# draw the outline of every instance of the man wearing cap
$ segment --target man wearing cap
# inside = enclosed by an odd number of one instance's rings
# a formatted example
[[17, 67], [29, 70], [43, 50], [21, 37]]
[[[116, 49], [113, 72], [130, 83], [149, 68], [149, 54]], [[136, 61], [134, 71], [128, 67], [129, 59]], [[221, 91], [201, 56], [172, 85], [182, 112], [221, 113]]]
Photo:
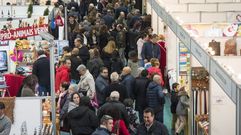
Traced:
[[80, 76], [80, 80], [78, 84], [80, 91], [84, 96], [88, 96], [91, 99], [93, 99], [95, 95], [96, 90], [95, 89], [95, 82], [93, 77], [89, 71], [86, 67], [86, 66], [82, 64], [78, 66], [77, 71], [79, 71]]
[[5, 110], [5, 106], [3, 102], [0, 102], [0, 135], [9, 135], [10, 133], [11, 128], [11, 124], [12, 124], [10, 119], [6, 116], [5, 116], [4, 112]]

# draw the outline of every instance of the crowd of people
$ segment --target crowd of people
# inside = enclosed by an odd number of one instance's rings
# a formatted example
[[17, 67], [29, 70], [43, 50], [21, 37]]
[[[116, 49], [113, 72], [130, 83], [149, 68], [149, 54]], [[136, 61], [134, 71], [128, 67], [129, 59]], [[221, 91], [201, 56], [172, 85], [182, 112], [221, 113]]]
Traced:
[[[52, 20], [60, 16], [64, 17], [64, 6], [67, 6], [68, 12], [66, 17], [68, 18], [67, 27], [69, 46], [63, 47], [63, 53], [55, 70], [55, 92], [58, 99], [57, 105], [57, 111], [60, 115], [60, 132], [76, 135], [108, 135], [112, 134], [121, 135], [168, 135], [169, 133], [165, 125], [163, 115], [166, 93], [164, 89], [165, 82], [164, 77], [166, 58], [162, 52], [165, 52], [165, 47], [164, 36], [160, 35], [154, 34], [151, 25], [151, 15], [141, 14], [140, 10], [134, 8], [135, 0], [99, 0], [98, 2], [94, 0], [82, 0], [79, 4], [73, 0], [70, 2], [65, 5], [62, 1], [58, 1], [49, 16], [50, 24], [50, 33], [58, 39], [58, 25], [52, 26]], [[25, 78], [23, 85], [19, 93], [20, 96], [42, 96], [50, 95], [50, 70], [49, 53], [48, 48], [36, 51], [38, 57], [33, 66], [33, 74]], [[188, 101], [188, 97], [184, 87], [178, 88], [179, 84], [174, 83], [171, 98], [172, 103], [171, 108], [173, 115], [173, 130], [176, 135], [180, 134], [186, 124], [187, 109], [189, 105]], [[35, 89], [38, 83], [37, 93]]]

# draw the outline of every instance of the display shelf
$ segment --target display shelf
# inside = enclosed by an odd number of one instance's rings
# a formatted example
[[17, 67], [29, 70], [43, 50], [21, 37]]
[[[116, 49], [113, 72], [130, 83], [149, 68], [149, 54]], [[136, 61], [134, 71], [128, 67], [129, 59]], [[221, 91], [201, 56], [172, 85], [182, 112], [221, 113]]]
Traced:
[[[188, 49], [190, 49], [191, 54], [195, 56], [200, 62], [202, 66], [203, 66], [209, 71], [211, 76], [214, 76], [215, 80], [221, 80], [217, 82], [229, 96], [232, 101], [236, 104], [236, 99], [232, 98], [232, 93], [237, 93], [237, 87], [238, 83], [234, 81], [230, 75], [231, 74], [226, 73], [220, 65], [215, 61], [211, 55], [207, 54], [207, 52], [203, 49], [202, 49], [200, 44], [196, 43], [193, 37], [191, 37], [185, 29], [180, 25], [177, 22], [168, 12], [162, 12], [165, 17], [163, 20], [177, 36], [184, 44]], [[151, 0], [149, 1], [152, 7], [156, 12], [166, 10], [158, 4], [157, 0]], [[221, 75], [217, 71], [223, 71]], [[211, 67], [214, 66], [209, 63], [215, 64], [215, 67]], [[160, 12], [158, 17], [162, 17], [164, 16], [160, 16]], [[154, 6], [155, 4], [155, 8], [153, 8]], [[224, 83], [226, 84], [221, 84]]]

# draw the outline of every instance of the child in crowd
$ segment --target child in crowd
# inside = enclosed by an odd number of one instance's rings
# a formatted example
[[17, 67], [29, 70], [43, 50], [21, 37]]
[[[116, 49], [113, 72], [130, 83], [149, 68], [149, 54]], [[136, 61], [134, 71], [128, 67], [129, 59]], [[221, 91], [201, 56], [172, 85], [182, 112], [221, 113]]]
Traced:
[[189, 102], [189, 98], [188, 94], [185, 89], [185, 87], [181, 87], [179, 90], [178, 95], [179, 100], [177, 106], [176, 110], [177, 120], [175, 125], [175, 129], [176, 135], [179, 135], [180, 133], [184, 128], [186, 124], [186, 119], [188, 112]]
[[137, 113], [134, 109], [133, 106], [133, 100], [129, 98], [127, 100], [126, 98], [123, 102], [125, 106], [128, 113], [130, 123], [128, 128], [131, 135], [135, 135], [136, 134], [137, 126], [139, 125], [137, 121], [138, 120]]
[[170, 107], [172, 115], [172, 129], [174, 132], [175, 128], [175, 124], [177, 119], [176, 110], [177, 105], [179, 100], [178, 99], [178, 93], [179, 83], [173, 83], [172, 85], [172, 89], [170, 95], [171, 93], [171, 107]]
[[137, 77], [139, 76], [138, 71], [139, 65], [138, 60], [138, 56], [136, 52], [135, 51], [131, 51], [131, 53], [130, 51], [128, 55], [129, 57], [127, 67], [128, 65], [131, 69], [131, 75], [136, 78]]

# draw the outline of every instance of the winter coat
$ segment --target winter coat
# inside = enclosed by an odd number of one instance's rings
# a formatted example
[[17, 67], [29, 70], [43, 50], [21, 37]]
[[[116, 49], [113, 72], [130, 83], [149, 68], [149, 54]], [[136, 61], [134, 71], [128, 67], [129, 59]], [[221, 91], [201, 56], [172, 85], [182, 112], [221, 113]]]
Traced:
[[149, 62], [151, 58], [155, 58], [160, 59], [160, 49], [159, 45], [153, 44], [152, 42], [148, 41], [147, 43], [146, 41], [143, 45], [141, 54], [142, 58], [143, 59], [147, 59]]
[[147, 88], [150, 82], [147, 78], [143, 77], [139, 77], [137, 78], [136, 79], [135, 84], [135, 88], [134, 92], [136, 97], [136, 110], [141, 111], [143, 111], [146, 107], [147, 106], [146, 102], [145, 98], [146, 100], [146, 96]]
[[112, 132], [116, 134], [117, 134], [117, 130], [119, 129], [118, 133], [119, 131], [119, 134], [117, 135], [130, 135], [127, 127], [125, 123], [122, 119], [118, 120], [114, 120], [113, 122], [113, 125]]
[[95, 131], [95, 132], [90, 135], [111, 135], [111, 134], [106, 128], [98, 127]]
[[176, 112], [177, 115], [181, 115], [183, 116], [187, 115], [188, 111], [187, 113], [188, 110], [187, 110], [190, 105], [188, 104], [190, 104], [189, 101], [189, 97], [187, 92], [185, 91], [179, 91], [178, 94], [179, 100], [177, 105]]
[[112, 27], [112, 23], [115, 21], [113, 16], [112, 16], [108, 14], [105, 15], [105, 17], [104, 15], [102, 19], [105, 21], [105, 25], [109, 26], [107, 27], [110, 28]]
[[86, 65], [88, 60], [89, 60], [90, 56], [88, 48], [85, 46], [81, 46], [83, 47], [79, 48], [79, 56], [81, 59], [84, 65]]
[[86, 73], [80, 77], [80, 80], [78, 84], [80, 91], [84, 92], [88, 92], [86, 93], [87, 95], [85, 96], [87, 96], [91, 99], [93, 99], [95, 95], [96, 90], [95, 89], [95, 82], [93, 77], [90, 73], [89, 70], [86, 70]]
[[[37, 76], [39, 85], [44, 86], [46, 88], [50, 88], [50, 67], [50, 63], [49, 59], [44, 55], [42, 55], [33, 63], [33, 67], [32, 74], [33, 74]], [[50, 89], [49, 90], [48, 92], [50, 93]]]
[[97, 78], [100, 72], [100, 70], [103, 66], [104, 68], [104, 64], [101, 58], [97, 57], [97, 58], [90, 59], [87, 64], [87, 68], [91, 74], [92, 74], [94, 78]]
[[21, 97], [35, 97], [35, 91], [33, 90], [28, 87], [23, 86], [21, 94]]
[[134, 91], [135, 82], [135, 78], [130, 74], [123, 76], [122, 77], [121, 85], [122, 83], [125, 87], [126, 85], [127, 91], [128, 98], [129, 97], [133, 99], [135, 98]]
[[138, 72], [139, 64], [137, 60], [137, 62], [133, 62], [133, 61], [129, 59], [127, 65], [128, 66], [131, 68], [131, 75], [135, 78], [139, 76]]
[[78, 55], [76, 56], [72, 54], [70, 58], [71, 62], [71, 79], [78, 80], [79, 80], [79, 72], [76, 70], [78, 66], [82, 64], [82, 61]]
[[160, 109], [162, 109], [165, 102], [165, 98], [163, 93], [162, 86], [161, 86], [155, 82], [153, 81], [148, 85], [146, 97], [147, 101], [147, 106], [153, 108], [155, 112], [159, 112]]
[[89, 107], [85, 106], [79, 106], [68, 113], [68, 117], [70, 128], [73, 134], [74, 135], [91, 135], [95, 130], [98, 126], [98, 120], [97, 116], [96, 116], [94, 111], [90, 110]]
[[105, 88], [109, 85], [108, 83], [108, 79], [103, 78], [101, 75], [99, 75], [96, 80], [95, 84], [96, 90], [97, 99], [99, 104], [100, 105], [104, 104], [105, 100], [105, 92], [106, 94], [105, 90], [106, 90]]
[[171, 108], [170, 106], [171, 113], [176, 114], [176, 110], [179, 99], [178, 96], [178, 92], [175, 92], [173, 89], [171, 92]]
[[64, 66], [59, 67], [56, 72], [56, 75], [55, 80], [56, 78], [55, 83], [55, 91], [58, 92], [59, 90], [60, 84], [63, 82], [70, 82], [70, 69], [67, 67], [63, 65]]
[[153, 67], [151, 67], [147, 69], [148, 71], [148, 76], [151, 77], [155, 74], [158, 74], [161, 78], [160, 82], [163, 87], [164, 83], [164, 82], [162, 78], [163, 78], [162, 75], [161, 70], [159, 68]]
[[138, 127], [137, 131], [137, 135], [169, 135], [168, 131], [165, 125], [157, 121], [154, 121], [152, 125], [148, 131], [147, 128], [146, 128], [144, 123], [143, 123]]
[[116, 91], [118, 91], [120, 95], [119, 101], [122, 102], [125, 100], [123, 99], [129, 98], [127, 94], [127, 90], [125, 86], [125, 85], [122, 84], [118, 82], [113, 82], [108, 86], [106, 87], [104, 91], [105, 91], [105, 99], [110, 96], [111, 92]]
[[113, 117], [113, 119], [117, 120], [122, 119], [124, 120], [126, 125], [129, 125], [128, 114], [124, 104], [119, 101], [109, 101], [107, 102], [99, 108], [99, 109], [97, 113], [99, 119], [101, 119], [103, 115], [109, 115]]
[[116, 36], [116, 46], [118, 49], [123, 48], [127, 47], [126, 46], [126, 32], [123, 30], [122, 30], [118, 32]]

